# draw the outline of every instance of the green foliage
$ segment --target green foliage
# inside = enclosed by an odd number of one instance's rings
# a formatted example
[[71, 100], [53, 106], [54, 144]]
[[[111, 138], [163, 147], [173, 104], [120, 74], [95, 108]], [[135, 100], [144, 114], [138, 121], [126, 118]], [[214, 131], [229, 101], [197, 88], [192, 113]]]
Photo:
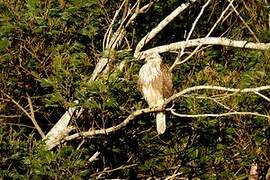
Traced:
[[24, 129], [18, 131], [14, 129], [10, 129], [9, 135], [6, 131], [9, 127], [2, 127], [0, 139], [1, 139], [0, 146], [1, 157], [0, 164], [1, 169], [0, 172], [0, 176], [5, 178], [20, 179], [40, 179], [47, 178], [52, 179], [56, 178], [65, 179], [69, 178], [73, 179], [76, 178], [83, 177], [87, 169], [87, 162], [84, 158], [87, 151], [84, 149], [76, 150], [71, 147], [67, 146], [63, 147], [55, 152], [48, 151], [42, 143], [36, 141], [32, 134], [26, 136], [26, 133]]

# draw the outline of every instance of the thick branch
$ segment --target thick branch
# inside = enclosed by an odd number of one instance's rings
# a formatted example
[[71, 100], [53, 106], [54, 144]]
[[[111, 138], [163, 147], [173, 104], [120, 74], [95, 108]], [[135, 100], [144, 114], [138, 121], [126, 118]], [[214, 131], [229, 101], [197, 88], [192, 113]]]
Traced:
[[141, 52], [138, 57], [141, 59], [145, 59], [146, 54], [151, 53], [161, 53], [173, 51], [176, 51], [184, 47], [195, 47], [201, 45], [217, 45], [234, 47], [241, 48], [253, 49], [264, 50], [268, 50], [270, 47], [270, 43], [255, 43], [246, 41], [234, 40], [228, 38], [214, 37], [211, 37], [207, 38], [203, 38], [193, 39], [186, 42], [187, 41], [182, 41], [165, 45], [160, 46], [146, 50]]

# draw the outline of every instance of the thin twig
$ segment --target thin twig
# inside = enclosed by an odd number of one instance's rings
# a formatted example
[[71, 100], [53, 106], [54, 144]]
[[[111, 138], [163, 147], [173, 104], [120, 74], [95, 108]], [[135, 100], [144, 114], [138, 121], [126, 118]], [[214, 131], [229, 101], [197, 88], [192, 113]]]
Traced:
[[[212, 0], [208, 0], [202, 7], [200, 12], [197, 17], [193, 23], [191, 28], [186, 39], [186, 42], [189, 40], [195, 28], [195, 27], [197, 24], [201, 16], [202, 16], [205, 9], [209, 4], [211, 1]], [[178, 55], [175, 61], [176, 62], [178, 62], [184, 53], [185, 46], [184, 44], [184, 47], [181, 48], [181, 51]]]
[[234, 111], [232, 109], [225, 105], [220, 102], [214, 98], [210, 97], [202, 96], [197, 96], [199, 97], [195, 96], [196, 99], [208, 99], [223, 107], [225, 109], [229, 110], [230, 111]]
[[252, 35], [253, 35], [254, 39], [258, 42], [260, 42], [256, 35], [255, 34], [250, 27], [245, 21], [240, 14], [236, 9], [234, 5], [232, 4], [230, 4], [236, 14], [239, 18], [244, 24]]
[[[205, 37], [206, 38], [208, 38], [214, 30], [219, 22], [221, 21], [225, 14], [229, 9], [231, 4], [233, 4], [234, 0], [231, 0], [229, 4], [226, 8], [221, 14], [219, 18], [213, 26]], [[190, 59], [200, 48], [203, 44], [200, 44], [200, 45], [196, 47], [194, 51], [186, 58], [182, 61], [178, 62], [174, 62], [172, 66], [170, 67], [170, 71], [171, 70], [177, 65], [184, 63]]]
[[88, 162], [92, 162], [98, 160], [98, 155], [99, 157], [100, 153], [101, 152], [97, 151], [89, 158]]
[[119, 10], [116, 10], [115, 14], [111, 22], [111, 23], [108, 28], [104, 36], [103, 41], [103, 50], [107, 49], [105, 48], [108, 47], [110, 36], [111, 38], [112, 27], [116, 19], [120, 12], [120, 11], [123, 7], [125, 3], [125, 1], [123, 1], [119, 8], [117, 9]]
[[187, 180], [189, 178], [186, 178], [182, 177], [184, 178], [177, 177], [178, 176], [182, 175], [184, 173], [180, 172], [178, 173], [177, 173], [167, 177], [165, 180], [167, 180], [176, 179], [176, 176], [177, 178], [178, 179], [184, 180]]
[[128, 21], [125, 27], [126, 27], [133, 21], [134, 21], [135, 18], [141, 13], [145, 13], [145, 11], [149, 9], [154, 3], [152, 0], [150, 3], [149, 1], [149, 3], [145, 5], [137, 11], [135, 11], [135, 12]]
[[256, 92], [254, 93], [260, 96], [269, 102], [270, 102], [270, 98], [269, 98], [266, 96], [258, 92]]
[[95, 176], [100, 175], [107, 173], [109, 173], [120, 170], [129, 168], [139, 165], [137, 164], [133, 164], [129, 165], [125, 165], [127, 166], [123, 165], [114, 169], [105, 169], [104, 171], [90, 175], [93, 177], [97, 177]]
[[[20, 104], [7, 94], [1, 90], [0, 90], [5, 96], [13, 102], [16, 106], [22, 110], [25, 114], [26, 115], [30, 118], [35, 127], [43, 139], [45, 136], [45, 135], [43, 131], [41, 129], [34, 117], [27, 112], [28, 111], [24, 109]], [[29, 99], [28, 97], [28, 101], [29, 103]], [[31, 106], [30, 103], [29, 105]], [[31, 111], [32, 113], [32, 110]]]
[[0, 118], [0, 121], [3, 126], [4, 125], [16, 126], [27, 127], [28, 128], [35, 129], [35, 127], [22, 124], [14, 123], [1, 122], [2, 121]]
[[269, 90], [270, 89], [270, 85], [268, 86], [264, 86], [253, 88], [246, 88], [242, 89], [232, 88], [228, 88], [220, 86], [213, 86], [204, 85], [200, 86], [196, 86], [188, 88], [185, 89], [175, 94], [169, 98], [165, 100], [164, 105], [166, 105], [173, 100], [183, 95], [193, 91], [202, 90], [213, 90], [224, 91], [240, 93], [246, 93], [251, 92], [253, 93], [265, 90]]

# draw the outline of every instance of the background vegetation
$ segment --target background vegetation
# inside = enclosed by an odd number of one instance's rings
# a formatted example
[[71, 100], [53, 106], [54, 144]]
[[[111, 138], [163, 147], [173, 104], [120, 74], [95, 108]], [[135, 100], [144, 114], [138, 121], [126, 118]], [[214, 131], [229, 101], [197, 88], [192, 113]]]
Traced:
[[[27, 116], [12, 100], [30, 111], [29, 96], [32, 102], [36, 120], [44, 132], [48, 132], [68, 108], [74, 105], [74, 100], [79, 100], [80, 105], [86, 109], [80, 119], [73, 123], [78, 131], [110, 127], [121, 122], [133, 111], [147, 106], [136, 86], [138, 72], [143, 63], [133, 58], [133, 52], [123, 45], [122, 51], [106, 52], [102, 51], [102, 39], [121, 1], [93, 0], [48, 0], [44, 1], [34, 0], [0, 0], [0, 155], [0, 177], [11, 179], [63, 179], [86, 178], [132, 178], [165, 177], [177, 172], [181, 172], [181, 177], [208, 179], [244, 179], [248, 176], [251, 164], [255, 161], [259, 166], [260, 178], [264, 178], [270, 165], [270, 130], [269, 119], [253, 116], [237, 116], [218, 118], [207, 117], [195, 118], [180, 118], [168, 114], [168, 128], [165, 134], [159, 137], [155, 130], [154, 116], [150, 114], [139, 116], [126, 127], [106, 136], [102, 135], [68, 142], [50, 151], [46, 150], [40, 136]], [[175, 92], [196, 85], [217, 85], [238, 88], [254, 87], [270, 84], [270, 52], [264, 51], [248, 50], [217, 46], [212, 46], [203, 49], [187, 62], [173, 69], [173, 79]], [[139, 16], [127, 30], [127, 37], [130, 42], [131, 50], [135, 48], [140, 39], [178, 6], [185, 1], [168, 0], [155, 2], [148, 12]], [[241, 15], [261, 42], [269, 42], [270, 37], [268, 19], [270, 5], [263, 1], [249, 0], [237, 2], [237, 8]], [[200, 1], [195, 3], [178, 17], [146, 47], [152, 47], [173, 42], [184, 40], [185, 31], [189, 31], [202, 6], [206, 2]], [[223, 99], [224, 104], [234, 110], [258, 112], [269, 116], [270, 104], [262, 98], [253, 94], [241, 94]], [[198, 94], [193, 94], [176, 100], [173, 104], [175, 109], [188, 114], [213, 113], [223, 113], [223, 109], [207, 98], [197, 99]], [[218, 26], [212, 35], [218, 37], [225, 33], [226, 37], [234, 39], [254, 41], [254, 37], [246, 28], [237, 15], [231, 15]], [[213, 0], [202, 16], [192, 38], [204, 37], [211, 28], [228, 2], [221, 0]], [[127, 62], [122, 72], [113, 67], [108, 74], [100, 76], [96, 82], [89, 81], [92, 72], [100, 57], [113, 56], [115, 67], [122, 61]], [[164, 60], [169, 64], [173, 63], [175, 56], [171, 54], [163, 54]], [[89, 163], [88, 159], [97, 151], [102, 152], [96, 161]], [[215, 92], [203, 91], [199, 95], [212, 96]], [[270, 97], [269, 91], [264, 91], [264, 95]]]

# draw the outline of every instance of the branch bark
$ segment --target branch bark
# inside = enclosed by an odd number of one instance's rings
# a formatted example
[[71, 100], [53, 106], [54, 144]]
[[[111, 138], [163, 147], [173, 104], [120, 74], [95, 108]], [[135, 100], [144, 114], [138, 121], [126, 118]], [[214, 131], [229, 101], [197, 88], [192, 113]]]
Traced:
[[83, 132], [73, 134], [73, 135], [68, 136], [63, 139], [66, 141], [67, 141], [75, 139], [82, 137], [91, 137], [97, 135], [105, 135], [116, 131], [124, 127], [131, 121], [136, 117], [142, 114], [147, 113], [154, 112], [160, 110], [160, 108], [152, 109], [154, 108], [145, 108], [147, 109], [143, 109], [137, 110], [135, 111], [131, 114], [121, 123], [115, 126], [113, 126], [109, 128], [97, 130], [91, 130]]
[[147, 54], [156, 53], [162, 53], [167, 52], [176, 51], [184, 47], [195, 47], [201, 45], [218, 45], [231, 47], [242, 48], [251, 49], [264, 50], [268, 50], [270, 47], [270, 43], [257, 43], [246, 41], [237, 40], [233, 40], [228, 38], [216, 37], [210, 37], [206, 38], [202, 38], [194, 39], [187, 41], [182, 41], [160, 46], [153, 48], [140, 52], [138, 56], [140, 60], [145, 58]]

